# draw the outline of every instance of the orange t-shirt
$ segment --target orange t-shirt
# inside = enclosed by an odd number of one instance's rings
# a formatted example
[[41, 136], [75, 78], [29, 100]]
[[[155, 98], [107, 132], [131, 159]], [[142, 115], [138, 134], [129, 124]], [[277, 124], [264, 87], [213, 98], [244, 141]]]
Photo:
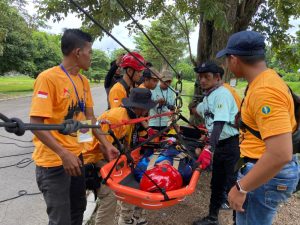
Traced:
[[123, 85], [119, 82], [117, 82], [111, 89], [109, 93], [109, 98], [108, 96], [109, 104], [111, 109], [114, 108], [121, 106], [123, 97], [124, 98], [127, 98], [127, 94], [126, 90]]
[[143, 83], [139, 85], [139, 88], [146, 88], [144, 84], [145, 83]]
[[[41, 73], [37, 78], [34, 84], [34, 88], [30, 112], [30, 116], [43, 117], [45, 124], [59, 124], [68, 119], [75, 119], [80, 121], [85, 120], [85, 115], [80, 110], [77, 103], [78, 102], [76, 94], [72, 83], [68, 77], [58, 65]], [[44, 144], [35, 136], [33, 140], [35, 147], [32, 158], [38, 166], [49, 167], [59, 166], [62, 165], [62, 161], [58, 155]], [[84, 75], [80, 75], [82, 79], [80, 79], [79, 75], [70, 75], [76, 87], [80, 99], [83, 99], [86, 107], [93, 107], [93, 103], [89, 84], [87, 79]], [[51, 133], [58, 142], [60, 144], [66, 149], [70, 151], [76, 155], [80, 155], [83, 149], [83, 143], [78, 143], [76, 135], [63, 135], [56, 131], [51, 131]]]
[[[253, 129], [259, 131], [263, 140], [269, 137], [294, 131], [296, 128], [296, 124], [294, 112], [294, 106], [292, 97], [289, 91], [288, 87], [275, 71], [268, 68], [267, 70], [258, 75], [250, 84], [243, 103], [241, 113], [242, 111], [241, 117], [244, 123]], [[245, 132], [240, 129], [241, 143], [240, 145], [241, 155], [247, 157], [256, 159], [260, 158], [266, 149], [265, 143], [250, 133], [246, 128]]]
[[235, 101], [238, 108], [239, 111], [240, 109], [241, 101], [241, 97], [239, 95], [236, 90], [227, 83], [223, 83], [223, 86], [230, 91], [230, 92], [234, 98]]
[[[103, 113], [98, 119], [99, 120], [107, 120], [112, 124], [116, 125], [121, 123], [126, 120], [127, 120], [131, 119], [129, 117], [126, 109], [122, 107], [118, 107], [109, 110]], [[89, 149], [87, 149], [86, 153], [83, 154], [85, 164], [90, 163], [95, 163], [101, 159], [103, 159], [103, 155], [101, 152], [101, 144], [99, 144], [98, 139], [97, 140], [94, 136], [93, 140], [93, 144], [89, 146]], [[130, 144], [131, 143], [132, 133], [134, 128], [134, 124], [130, 124], [132, 125], [124, 125], [117, 128], [113, 129], [113, 131], [115, 135], [119, 140], [124, 138], [126, 143]], [[106, 124], [102, 124], [101, 127], [103, 132], [108, 132], [110, 126]], [[108, 141], [112, 143], [114, 142], [113, 138], [109, 135], [106, 136], [106, 137]]]

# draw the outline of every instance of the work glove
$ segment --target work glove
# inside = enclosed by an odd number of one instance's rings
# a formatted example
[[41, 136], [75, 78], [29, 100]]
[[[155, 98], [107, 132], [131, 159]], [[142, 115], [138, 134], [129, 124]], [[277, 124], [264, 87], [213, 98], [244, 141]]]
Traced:
[[209, 146], [205, 146], [199, 156], [197, 162], [201, 163], [200, 164], [200, 168], [204, 170], [211, 164], [212, 157], [212, 153], [209, 149]]
[[147, 129], [148, 137], [150, 137], [158, 133], [158, 131], [150, 127]]

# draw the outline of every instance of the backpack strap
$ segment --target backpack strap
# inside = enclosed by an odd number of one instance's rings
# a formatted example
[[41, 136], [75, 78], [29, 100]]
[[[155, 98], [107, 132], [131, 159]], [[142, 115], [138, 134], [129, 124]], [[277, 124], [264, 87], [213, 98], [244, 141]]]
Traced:
[[240, 127], [241, 129], [244, 128], [246, 129], [253, 135], [257, 138], [261, 140], [262, 140], [262, 138], [260, 132], [253, 129], [243, 122], [241, 118], [240, 120]]
[[126, 91], [127, 97], [129, 97], [130, 90], [130, 86], [128, 86], [128, 85], [123, 78], [118, 81], [122, 86], [123, 86]]

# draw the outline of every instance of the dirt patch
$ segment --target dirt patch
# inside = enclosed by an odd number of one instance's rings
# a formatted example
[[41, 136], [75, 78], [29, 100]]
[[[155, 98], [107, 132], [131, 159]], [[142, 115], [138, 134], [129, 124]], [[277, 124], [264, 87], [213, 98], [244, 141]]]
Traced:
[[[207, 215], [208, 211], [209, 202], [210, 196], [210, 190], [209, 186], [211, 177], [209, 173], [202, 173], [198, 184], [197, 189], [193, 195], [187, 197], [185, 201], [175, 206], [168, 208], [155, 211], [148, 211], [147, 218], [149, 225], [192, 225], [193, 221], [194, 221]], [[275, 219], [274, 225], [300, 225], [300, 194], [297, 195], [293, 195], [291, 199], [284, 205], [280, 206], [278, 214]], [[221, 225], [233, 225], [232, 216], [232, 210], [221, 210], [219, 218]], [[92, 225], [95, 223], [89, 223]]]

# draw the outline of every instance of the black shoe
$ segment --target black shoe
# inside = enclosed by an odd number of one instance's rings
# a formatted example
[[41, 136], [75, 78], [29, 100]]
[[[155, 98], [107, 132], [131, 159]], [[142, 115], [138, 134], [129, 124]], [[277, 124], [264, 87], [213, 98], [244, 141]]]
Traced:
[[216, 217], [208, 216], [206, 217], [204, 217], [204, 218], [193, 222], [193, 225], [219, 225], [218, 219]]

